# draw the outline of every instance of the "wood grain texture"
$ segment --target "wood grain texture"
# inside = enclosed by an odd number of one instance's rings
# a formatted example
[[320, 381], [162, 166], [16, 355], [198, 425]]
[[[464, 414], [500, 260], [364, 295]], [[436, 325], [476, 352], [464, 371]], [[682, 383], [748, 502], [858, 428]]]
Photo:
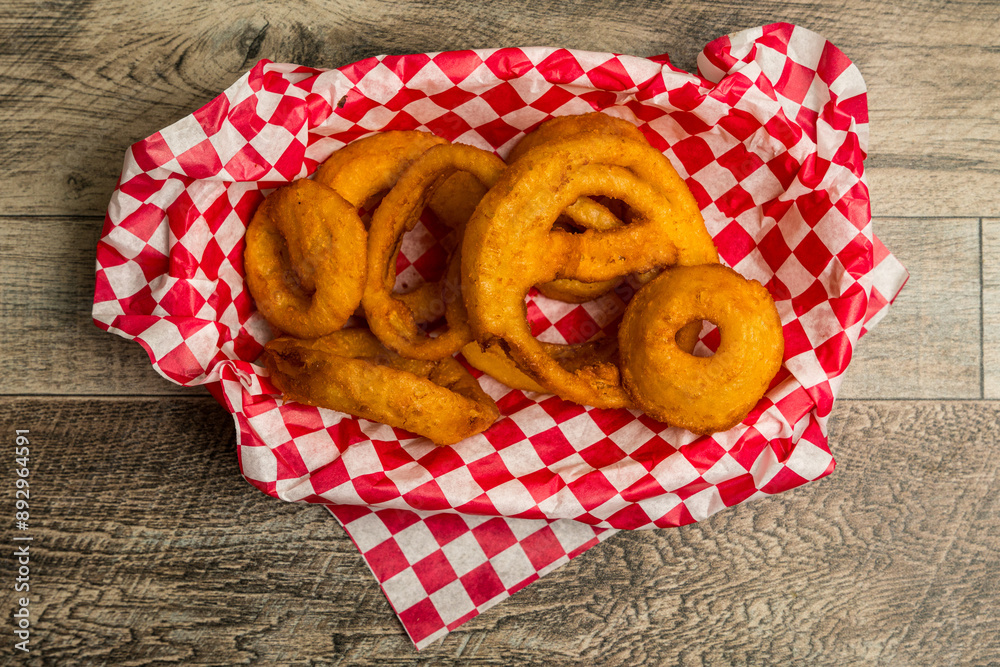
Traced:
[[831, 443], [840, 465], [831, 477], [782, 495], [732, 508], [701, 524], [673, 530], [619, 534], [417, 654], [357, 552], [326, 510], [268, 499], [238, 477], [231, 418], [209, 399], [165, 397], [156, 399], [1, 399], [3, 430], [32, 429], [32, 608], [39, 612], [33, 655], [23, 664], [426, 664], [633, 664], [988, 665], [1000, 654], [1000, 484], [995, 427], [1000, 411], [998, 402], [841, 401], [831, 417]]
[[877, 218], [873, 224], [876, 233], [910, 272], [909, 280], [887, 315], [874, 330], [861, 340], [845, 376], [840, 395], [845, 398], [981, 398], [980, 243], [979, 221], [975, 219]]
[[982, 294], [984, 386], [984, 397], [994, 399], [1000, 398], [1000, 219], [983, 219], [982, 224], [982, 274], [983, 290]]
[[220, 93], [259, 58], [333, 68], [373, 55], [517, 45], [552, 45], [646, 56], [669, 52], [680, 67], [693, 71], [697, 54], [712, 38], [775, 21], [788, 21], [813, 29], [834, 42], [857, 63], [870, 88], [871, 142], [869, 176], [876, 215], [1000, 216], [1000, 192], [993, 186], [1000, 172], [1000, 123], [1000, 55], [995, 37], [1000, 19], [989, 2], [930, 0], [894, 6], [842, 0], [834, 3], [768, 1], [735, 5], [717, 2], [628, 0], [611, 5], [597, 1], [488, 3], [361, 0], [327, 4], [318, 0], [182, 3], [14, 0], [0, 23], [0, 69], [6, 73], [0, 84], [0, 142], [3, 146], [5, 196], [0, 201], [0, 214], [103, 214], [128, 145], [183, 117]]
[[0, 394], [101, 394], [148, 395], [205, 393], [203, 389], [188, 389], [167, 381], [154, 371], [145, 352], [138, 344], [100, 330], [92, 321], [91, 312], [94, 296], [96, 247], [102, 225], [101, 218], [79, 217], [27, 217], [0, 221], [0, 347]]
[[[245, 0], [163, 3], [117, 0], [13, 0], [0, 14], [0, 426], [31, 429], [33, 653], [19, 664], [558, 665], [768, 665], [991, 665], [1000, 660], [1000, 487], [998, 472], [1000, 400], [1000, 385], [1000, 47], [1000, 12], [985, 0], [919, 0], [907, 3], [651, 0], [485, 3], [413, 0]], [[186, 115], [215, 96], [261, 58], [332, 68], [374, 55], [513, 45], [552, 45], [646, 56], [669, 52], [677, 65], [692, 72], [698, 52], [720, 34], [784, 20], [819, 31], [852, 58], [868, 82], [871, 130], [868, 170], [876, 230], [913, 276], [887, 318], [860, 344], [828, 425], [839, 467], [831, 477], [785, 494], [725, 511], [698, 525], [667, 531], [620, 533], [417, 654], [353, 544], [322, 507], [284, 504], [255, 491], [238, 474], [232, 418], [208, 397], [159, 378], [138, 345], [100, 331], [90, 322], [95, 248], [103, 215], [127, 146]], [[1, 558], [5, 573], [13, 569], [9, 548]]]
[[[0, 226], [0, 348], [0, 394], [188, 395], [204, 390], [179, 387], [156, 374], [140, 346], [97, 329], [90, 317], [93, 293], [94, 254], [102, 223], [98, 218], [36, 217]], [[912, 278], [886, 318], [860, 344], [842, 387], [842, 398], [980, 398], [980, 364], [979, 221], [967, 219], [877, 219], [874, 223], [877, 232], [911, 272]], [[987, 313], [1000, 312], [998, 307], [987, 308]], [[995, 327], [987, 327], [988, 335], [994, 335]]]

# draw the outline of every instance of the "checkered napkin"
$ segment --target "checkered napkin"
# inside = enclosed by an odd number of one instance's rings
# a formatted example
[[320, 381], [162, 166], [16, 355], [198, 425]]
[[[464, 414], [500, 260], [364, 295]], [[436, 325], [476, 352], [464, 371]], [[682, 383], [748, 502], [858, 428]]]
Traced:
[[[224, 93], [193, 114], [129, 148], [99, 244], [93, 317], [100, 327], [141, 343], [159, 373], [183, 385], [205, 384], [236, 419], [240, 468], [248, 481], [272, 497], [327, 505], [355, 542], [418, 649], [621, 529], [681, 526], [746, 500], [791, 489], [834, 470], [825, 427], [841, 379], [860, 337], [880, 319], [906, 279], [906, 271], [873, 234], [863, 168], [868, 132], [865, 84], [856, 68], [838, 49], [807, 29], [777, 24], [714, 40], [700, 56], [698, 77], [673, 68], [665, 55], [652, 59], [550, 48], [510, 48], [371, 58], [330, 71], [262, 61]], [[703, 438], [626, 410], [598, 410], [507, 388], [484, 376], [479, 380], [501, 407], [502, 417], [492, 428], [453, 447], [441, 448], [404, 431], [335, 412], [283, 402], [256, 361], [271, 332], [255, 309], [242, 277], [244, 229], [268, 189], [310, 175], [325, 158], [348, 142], [385, 129], [418, 129], [505, 155], [520, 138], [546, 118], [596, 110], [630, 120], [670, 159], [693, 191], [725, 263], [768, 286], [781, 316], [786, 344], [784, 365], [767, 394], [741, 426]], [[537, 337], [571, 343], [613, 328], [629, 295], [621, 290], [589, 305], [563, 304], [532, 294], [527, 311]], [[440, 263], [441, 243], [430, 220], [405, 243], [398, 268], [403, 281], [426, 280]], [[708, 326], [699, 345], [712, 349], [719, 335]]]

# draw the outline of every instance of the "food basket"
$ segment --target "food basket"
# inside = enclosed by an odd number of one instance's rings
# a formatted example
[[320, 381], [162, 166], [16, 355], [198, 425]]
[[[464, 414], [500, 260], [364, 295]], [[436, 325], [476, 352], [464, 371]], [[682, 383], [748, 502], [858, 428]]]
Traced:
[[[277, 499], [325, 504], [349, 533], [419, 648], [619, 530], [677, 527], [750, 499], [782, 492], [833, 472], [826, 426], [840, 382], [860, 338], [882, 317], [907, 275], [873, 233], [864, 166], [869, 131], [864, 80], [845, 55], [815, 33], [787, 24], [777, 24], [714, 40], [700, 56], [697, 76], [676, 69], [665, 56], [645, 58], [544, 47], [493, 49], [378, 57], [327, 70], [261, 61], [214, 101], [128, 149], [99, 244], [93, 317], [98, 326], [141, 343], [158, 373], [184, 386], [205, 385], [235, 419], [239, 467], [249, 483]], [[257, 361], [271, 330], [256, 310], [242, 278], [244, 228], [269, 189], [310, 175], [337, 148], [378, 131], [415, 128], [505, 155], [525, 133], [552, 116], [598, 111], [630, 120], [671, 160], [697, 199], [724, 263], [769, 288], [781, 316], [786, 344], [783, 366], [766, 395], [739, 427], [702, 438], [628, 410], [600, 410], [506, 388], [485, 375], [479, 382], [500, 406], [502, 418], [484, 433], [445, 449], [399, 429], [282, 400]], [[614, 327], [627, 295], [619, 291], [587, 305], [565, 304], [532, 294], [526, 305], [534, 332], [542, 340], [573, 343]], [[439, 246], [425, 227], [404, 242], [399, 267], [402, 280], [422, 281]], [[700, 345], [714, 346], [708, 328]]]

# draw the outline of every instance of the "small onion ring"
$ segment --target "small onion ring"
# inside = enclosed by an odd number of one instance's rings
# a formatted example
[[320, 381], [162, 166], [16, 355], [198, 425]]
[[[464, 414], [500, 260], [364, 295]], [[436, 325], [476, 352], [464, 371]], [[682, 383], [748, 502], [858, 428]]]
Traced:
[[248, 227], [245, 238], [244, 264], [247, 283], [259, 311], [273, 327], [298, 337], [315, 337], [324, 335], [342, 327], [360, 303], [366, 279], [366, 267], [356, 259], [364, 253], [367, 244], [365, 229], [354, 207], [333, 190], [308, 179], [301, 179], [271, 193], [258, 208]]
[[[733, 270], [720, 264], [669, 268], [640, 290], [627, 307], [619, 332], [623, 384], [639, 408], [657, 420], [701, 434], [728, 430], [742, 421], [763, 396], [782, 363], [784, 344], [781, 320], [768, 290], [757, 281], [748, 280]], [[679, 347], [676, 336], [685, 324], [706, 320], [718, 325], [721, 341], [713, 357], [696, 357]]]

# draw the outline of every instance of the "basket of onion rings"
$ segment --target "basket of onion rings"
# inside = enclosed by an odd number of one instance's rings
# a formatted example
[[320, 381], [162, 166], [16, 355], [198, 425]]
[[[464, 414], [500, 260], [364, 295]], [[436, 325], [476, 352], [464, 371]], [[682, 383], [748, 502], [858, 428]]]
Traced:
[[665, 60], [538, 47], [378, 57], [329, 71], [263, 61], [207, 106], [130, 148], [99, 245], [94, 317], [99, 326], [142, 343], [158, 373], [185, 386], [203, 384], [235, 416], [242, 474], [254, 485], [277, 498], [326, 504], [581, 522], [600, 527], [633, 529], [683, 525], [753, 497], [785, 491], [834, 470], [825, 428], [840, 380], [860, 337], [879, 320], [906, 274], [873, 234], [863, 167], [867, 137], [864, 84], [854, 66], [835, 49], [814, 54], [810, 75], [764, 77], [768, 50], [788, 52], [795, 40], [777, 28], [736, 44], [709, 45], [694, 76]]

